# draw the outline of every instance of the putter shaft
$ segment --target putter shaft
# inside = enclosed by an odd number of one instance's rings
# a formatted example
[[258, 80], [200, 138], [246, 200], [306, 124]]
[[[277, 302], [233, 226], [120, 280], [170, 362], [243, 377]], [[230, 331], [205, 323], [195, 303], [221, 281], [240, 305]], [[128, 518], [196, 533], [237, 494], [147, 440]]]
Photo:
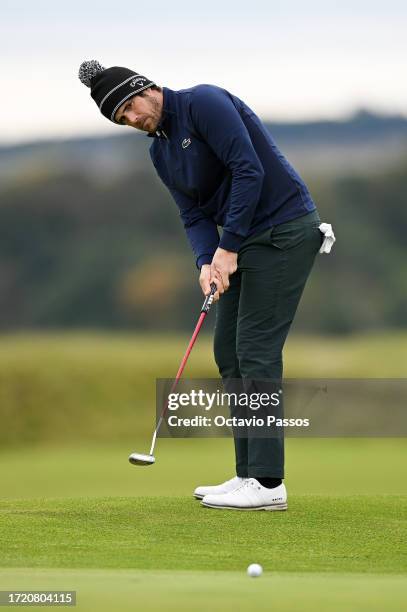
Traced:
[[[211, 293], [206, 297], [202, 307], [200, 315], [194, 331], [180, 365], [174, 381], [171, 388], [169, 395], [173, 392], [181, 376], [198, 335], [204, 320], [209, 311], [213, 301], [214, 294], [216, 293], [217, 287], [215, 283], [211, 283]], [[168, 408], [168, 396], [153, 435], [150, 451], [150, 455], [153, 455], [157, 436], [166, 412]]]

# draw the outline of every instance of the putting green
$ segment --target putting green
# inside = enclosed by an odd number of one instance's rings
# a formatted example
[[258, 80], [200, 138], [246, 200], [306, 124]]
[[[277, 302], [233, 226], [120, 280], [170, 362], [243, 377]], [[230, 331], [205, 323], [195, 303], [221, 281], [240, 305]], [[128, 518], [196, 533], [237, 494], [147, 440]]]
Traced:
[[[407, 481], [405, 475], [406, 439], [286, 439], [286, 482], [289, 494], [289, 511], [279, 513], [241, 513], [204, 509], [190, 496], [195, 485], [217, 483], [233, 475], [233, 440], [157, 440], [157, 465], [146, 468], [131, 467], [126, 458], [131, 451], [148, 452], [154, 420], [154, 378], [173, 375], [174, 359], [182, 355], [188, 338], [171, 339], [79, 335], [3, 337], [0, 354], [3, 421], [9, 425], [3, 431], [0, 519], [0, 589], [76, 589], [78, 594], [77, 610], [105, 612], [135, 610], [263, 610], [392, 611], [404, 609], [407, 597], [406, 570]], [[287, 344], [287, 376], [405, 376], [405, 336], [397, 334], [351, 338], [291, 338]], [[210, 338], [201, 337], [188, 365], [188, 376], [216, 376]], [[262, 563], [265, 575], [252, 580], [244, 574], [248, 563]]]
[[[338, 497], [322, 496], [291, 496], [289, 511], [246, 513], [205, 509], [194, 499], [169, 497], [8, 500], [0, 501], [0, 537], [2, 552], [0, 559], [0, 589], [77, 590], [79, 610], [98, 611], [145, 609], [152, 610], [253, 610], [313, 610], [317, 607], [326, 610], [400, 610], [407, 593], [405, 542], [406, 538], [407, 497], [381, 496]], [[251, 561], [261, 563], [265, 574], [259, 579], [249, 579], [244, 572]]]
[[290, 496], [288, 512], [245, 512], [208, 509], [192, 498], [166, 497], [6, 500], [0, 501], [0, 538], [1, 546], [0, 567], [140, 569], [165, 570], [239, 570], [256, 561], [272, 572], [344, 572], [403, 573], [407, 568], [405, 542], [407, 538], [407, 497], [383, 496], [336, 497], [324, 496]]
[[[20, 569], [0, 569], [0, 589], [77, 590], [77, 611], [88, 611], [109, 612], [116, 610], [127, 612], [138, 610], [180, 612], [184, 611], [231, 610], [277, 610], [281, 612], [328, 610], [332, 612], [342, 612], [346, 610], [365, 612], [399, 611], [403, 609], [407, 595], [407, 578], [402, 576], [369, 574], [360, 575], [315, 573], [309, 574], [273, 572], [266, 567], [262, 578], [251, 579], [246, 576], [244, 567], [237, 571], [100, 570]], [[3, 610], [16, 610], [5, 606]]]

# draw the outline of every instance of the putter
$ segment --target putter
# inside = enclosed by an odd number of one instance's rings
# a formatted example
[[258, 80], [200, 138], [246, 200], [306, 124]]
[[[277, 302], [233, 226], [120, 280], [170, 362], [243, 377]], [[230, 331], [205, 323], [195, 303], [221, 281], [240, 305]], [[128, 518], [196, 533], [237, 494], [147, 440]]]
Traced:
[[[179, 368], [177, 374], [170, 391], [169, 395], [173, 392], [184, 369], [189, 356], [204, 320], [209, 311], [213, 301], [214, 294], [216, 293], [217, 287], [215, 283], [211, 283], [211, 293], [205, 298], [197, 324]], [[167, 398], [155, 430], [153, 434], [152, 442], [149, 454], [133, 453], [129, 456], [129, 461], [132, 465], [145, 466], [151, 465], [155, 463], [154, 451], [157, 435], [168, 407], [168, 398]]]

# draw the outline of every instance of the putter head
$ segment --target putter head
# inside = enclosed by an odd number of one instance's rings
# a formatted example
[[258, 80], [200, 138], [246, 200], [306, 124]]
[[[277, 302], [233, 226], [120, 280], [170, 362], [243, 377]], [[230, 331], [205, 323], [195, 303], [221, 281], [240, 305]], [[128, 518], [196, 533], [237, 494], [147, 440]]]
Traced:
[[155, 457], [152, 455], [143, 454], [137, 453], [132, 453], [129, 457], [129, 462], [134, 465], [144, 466], [151, 465], [155, 463]]

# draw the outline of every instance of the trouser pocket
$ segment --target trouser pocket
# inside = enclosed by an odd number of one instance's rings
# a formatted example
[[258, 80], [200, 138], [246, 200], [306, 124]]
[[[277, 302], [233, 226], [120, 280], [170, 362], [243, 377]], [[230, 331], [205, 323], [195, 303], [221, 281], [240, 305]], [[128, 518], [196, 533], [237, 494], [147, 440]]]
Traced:
[[270, 241], [273, 246], [281, 250], [287, 250], [301, 245], [306, 240], [308, 233], [308, 229], [302, 226], [294, 227], [290, 226], [285, 228], [283, 223], [281, 226], [277, 226], [272, 229], [270, 233]]
[[310, 244], [315, 243], [315, 248], [321, 246], [323, 236], [319, 229], [319, 226], [321, 222], [317, 215], [312, 214], [275, 226], [270, 231], [269, 237], [271, 245], [280, 250], [284, 251], [299, 247], [304, 244]]

